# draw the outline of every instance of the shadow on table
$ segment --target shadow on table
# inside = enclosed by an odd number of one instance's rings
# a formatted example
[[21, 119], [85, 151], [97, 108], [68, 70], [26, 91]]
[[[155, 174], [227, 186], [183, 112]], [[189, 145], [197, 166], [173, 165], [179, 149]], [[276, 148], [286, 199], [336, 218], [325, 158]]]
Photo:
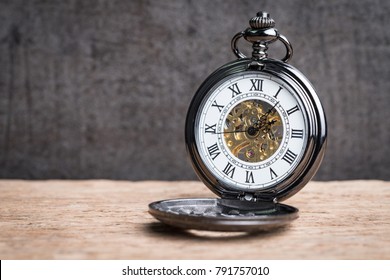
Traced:
[[231, 240], [236, 240], [258, 238], [267, 238], [278, 235], [282, 234], [288, 230], [289, 226], [279, 228], [268, 231], [252, 232], [223, 232], [213, 231], [191, 230], [187, 230], [178, 228], [161, 223], [157, 222], [152, 222], [154, 223], [145, 224], [145, 231], [150, 234], [153, 235], [166, 238], [178, 239], [179, 238], [185, 239], [204, 240], [218, 240], [222, 241]]

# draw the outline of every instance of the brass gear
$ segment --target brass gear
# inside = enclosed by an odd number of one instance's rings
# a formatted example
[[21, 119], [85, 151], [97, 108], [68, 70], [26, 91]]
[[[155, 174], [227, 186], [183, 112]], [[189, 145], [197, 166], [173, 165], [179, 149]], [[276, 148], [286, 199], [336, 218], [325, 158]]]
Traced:
[[226, 118], [224, 128], [224, 137], [226, 145], [234, 156], [243, 161], [254, 163], [264, 161], [273, 155], [277, 150], [283, 138], [283, 124], [280, 116], [276, 109], [270, 104], [261, 100], [255, 99], [244, 101], [235, 106], [229, 113]]

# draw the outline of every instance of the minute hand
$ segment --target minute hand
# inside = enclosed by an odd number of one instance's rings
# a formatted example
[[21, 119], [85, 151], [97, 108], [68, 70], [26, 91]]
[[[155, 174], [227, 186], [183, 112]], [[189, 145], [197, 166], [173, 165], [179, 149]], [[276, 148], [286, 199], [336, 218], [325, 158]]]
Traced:
[[235, 131], [229, 131], [223, 132], [225, 131], [220, 132], [216, 132], [213, 134], [221, 134], [232, 133], [236, 133], [247, 132], [247, 130], [239, 130]]
[[274, 106], [269, 109], [266, 113], [262, 115], [258, 121], [257, 120], [256, 125], [260, 125], [259, 128], [259, 129], [263, 126], [265, 125], [263, 124], [261, 125], [258, 123], [264, 121], [267, 117], [278, 104], [279, 102], [280, 101], [276, 102]]

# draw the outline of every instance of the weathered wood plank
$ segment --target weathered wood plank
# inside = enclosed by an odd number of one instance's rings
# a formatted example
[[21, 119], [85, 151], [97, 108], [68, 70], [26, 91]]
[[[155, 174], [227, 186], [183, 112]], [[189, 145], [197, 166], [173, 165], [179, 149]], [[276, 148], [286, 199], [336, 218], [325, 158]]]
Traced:
[[191, 231], [187, 232], [175, 230], [159, 223], [147, 213], [147, 204], [156, 200], [180, 197], [209, 197], [213, 195], [200, 182], [162, 182], [154, 181], [136, 182], [114, 181], [38, 181], [2, 180], [0, 184], [0, 259], [390, 259], [390, 182], [374, 181], [312, 182], [299, 193], [285, 202], [300, 208], [300, 218], [284, 229], [273, 232], [249, 235], [244, 234]]

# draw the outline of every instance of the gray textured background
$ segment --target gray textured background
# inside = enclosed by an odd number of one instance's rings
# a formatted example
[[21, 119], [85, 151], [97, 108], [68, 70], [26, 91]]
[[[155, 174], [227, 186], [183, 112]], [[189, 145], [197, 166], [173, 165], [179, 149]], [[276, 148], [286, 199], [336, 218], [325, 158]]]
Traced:
[[[186, 111], [194, 92], [207, 75], [221, 65], [234, 59], [230, 46], [231, 37], [248, 26], [248, 20], [259, 10], [267, 10], [277, 22], [277, 28], [292, 42], [295, 52], [291, 63], [307, 75], [316, 88], [327, 112], [329, 128], [329, 143], [326, 158], [316, 178], [321, 180], [363, 178], [390, 179], [390, 148], [389, 144], [390, 110], [390, 1], [321, 0], [277, 1], [191, 0], [115, 1], [42, 1], [0, 0], [0, 178], [102, 178], [138, 180], [143, 179], [195, 179], [194, 174], [186, 157], [183, 134]], [[277, 45], [270, 55], [282, 56], [282, 48]]]

